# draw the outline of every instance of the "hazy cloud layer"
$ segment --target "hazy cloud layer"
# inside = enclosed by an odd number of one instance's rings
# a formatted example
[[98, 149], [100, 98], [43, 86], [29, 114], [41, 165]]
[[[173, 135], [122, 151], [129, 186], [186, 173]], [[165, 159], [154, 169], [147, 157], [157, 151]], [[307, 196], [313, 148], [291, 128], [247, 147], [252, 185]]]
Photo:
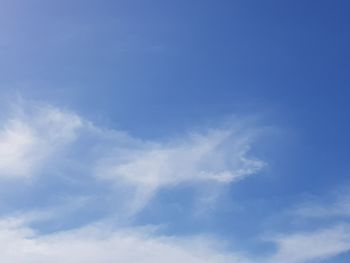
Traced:
[[[247, 251], [243, 253], [227, 247], [225, 240], [207, 236], [167, 236], [158, 231], [125, 223], [121, 226], [115, 223], [122, 218], [132, 219], [156, 198], [159, 190], [170, 189], [182, 184], [220, 191], [221, 187], [258, 173], [267, 165], [264, 161], [252, 157], [255, 139], [259, 134], [259, 128], [242, 125], [239, 121], [223, 128], [212, 128], [200, 131], [193, 131], [179, 137], [160, 141], [151, 141], [133, 137], [124, 132], [99, 127], [77, 114], [50, 106], [28, 104], [4, 115], [0, 129], [0, 170], [1, 186], [4, 190], [10, 184], [14, 194], [23, 182], [31, 182], [22, 198], [27, 198], [25, 204], [8, 199], [9, 210], [1, 211], [0, 232], [1, 261], [17, 263], [44, 262], [162, 262], [257, 263], [307, 263], [332, 257], [350, 250], [350, 227], [345, 223], [339, 222], [330, 226], [316, 228], [312, 231], [301, 231], [287, 234], [283, 233], [257, 237], [273, 244], [276, 249], [268, 255], [258, 256]], [[307, 219], [307, 213], [316, 214], [321, 219], [325, 217], [324, 209], [337, 212], [347, 206], [347, 201], [340, 201], [321, 209], [321, 205], [311, 204], [290, 216]], [[83, 211], [99, 216], [71, 224], [70, 220]], [[41, 231], [40, 224], [56, 222], [55, 231]], [[47, 205], [42, 208], [40, 202]], [[36, 196], [36, 201], [29, 201]], [[215, 197], [210, 201], [215, 203]]]
[[75, 139], [77, 130], [82, 126], [81, 119], [76, 115], [48, 106], [43, 108], [35, 109], [28, 109], [33, 112], [28, 113], [25, 108], [2, 121], [0, 132], [0, 177], [4, 177], [8, 178], [15, 177], [26, 177], [35, 176], [36, 170], [40, 168], [50, 156]]

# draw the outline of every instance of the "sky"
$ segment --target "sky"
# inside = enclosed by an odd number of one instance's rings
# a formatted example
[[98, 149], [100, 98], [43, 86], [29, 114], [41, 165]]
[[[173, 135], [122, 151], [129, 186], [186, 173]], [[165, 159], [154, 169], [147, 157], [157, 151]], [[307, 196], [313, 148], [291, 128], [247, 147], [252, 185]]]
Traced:
[[114, 0], [67, 0], [55, 1], [33, 0], [0, 0], [0, 261], [18, 263], [64, 262], [109, 263], [115, 262], [146, 263], [162, 262], [215, 263], [345, 263], [350, 261], [350, 161], [348, 151], [350, 144], [349, 104], [350, 92], [350, 2], [343, 0], [326, 1], [284, 0], [189, 0], [168, 1]]

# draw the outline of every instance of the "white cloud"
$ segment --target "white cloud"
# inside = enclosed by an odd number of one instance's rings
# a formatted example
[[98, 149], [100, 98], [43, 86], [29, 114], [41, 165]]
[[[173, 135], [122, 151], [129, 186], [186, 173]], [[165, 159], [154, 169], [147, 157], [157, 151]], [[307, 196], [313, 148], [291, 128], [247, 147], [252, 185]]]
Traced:
[[[211, 187], [213, 194], [205, 196], [203, 203], [208, 204], [214, 202], [221, 185], [226, 185], [259, 172], [266, 164], [252, 157], [250, 151], [257, 131], [237, 125], [224, 129], [214, 129], [192, 133], [184, 136], [163, 141], [150, 141], [138, 139], [118, 131], [104, 129], [92, 124], [75, 114], [48, 106], [23, 108], [4, 120], [0, 130], [0, 178], [15, 178], [32, 177], [46, 172], [47, 176], [56, 176], [48, 171], [75, 171], [68, 175], [71, 180], [66, 184], [76, 184], [75, 177], [79, 174], [84, 174], [78, 179], [90, 183], [89, 188], [97, 182], [106, 185], [115, 184], [113, 191], [117, 192], [127, 204], [122, 203], [119, 199], [113, 201], [113, 209], [118, 212], [120, 207], [127, 206], [130, 215], [134, 215], [146, 205], [160, 189], [173, 187], [182, 184]], [[64, 215], [89, 204], [90, 200], [96, 200], [93, 195], [106, 195], [103, 186], [94, 193], [84, 193], [71, 191], [66, 196], [64, 189], [60, 189], [60, 201], [44, 209], [28, 209], [23, 213], [15, 206], [9, 214], [16, 215], [14, 220], [0, 220], [0, 261], [17, 263], [64, 262], [107, 262], [184, 262], [195, 263], [199, 262], [220, 263], [305, 263], [326, 259], [350, 250], [350, 226], [345, 224], [310, 232], [299, 232], [268, 239], [276, 245], [276, 252], [265, 258], [251, 257], [223, 249], [221, 241], [202, 236], [192, 237], [163, 236], [158, 233], [138, 228], [112, 228], [107, 222], [43, 235], [37, 233], [29, 227], [33, 223], [58, 220]], [[299, 211], [299, 216], [309, 214], [324, 218], [327, 210], [336, 216], [348, 209], [348, 199], [342, 199], [334, 204], [327, 206], [310, 206]], [[55, 194], [55, 188], [50, 188], [41, 198], [49, 198]], [[48, 182], [39, 177], [38, 184]]]
[[350, 225], [341, 225], [312, 232], [305, 232], [279, 236], [269, 240], [277, 244], [277, 250], [271, 255], [267, 257], [259, 257], [225, 248], [225, 242], [205, 236], [188, 236], [180, 237], [159, 235], [153, 227], [113, 228], [107, 222], [102, 222], [81, 228], [42, 235], [38, 234], [26, 225], [26, 220], [19, 217], [15, 219], [0, 220], [0, 246], [2, 250], [0, 257], [1, 262], [23, 263], [60, 262], [79, 262], [96, 263], [125, 262], [136, 263], [140, 262], [149, 263], [159, 262], [218, 263], [308, 263], [325, 260], [346, 252], [350, 251]]
[[135, 263], [174, 262], [200, 263], [204, 262], [213, 263], [238, 263], [249, 262], [244, 259], [233, 255], [219, 248], [215, 240], [203, 237], [196, 237], [183, 239], [174, 237], [155, 236], [147, 230], [143, 229], [127, 229], [115, 231], [101, 226], [90, 226], [85, 228], [64, 232], [55, 233], [47, 235], [37, 235], [30, 229], [22, 226], [12, 220], [0, 221], [0, 246], [2, 249], [0, 256], [1, 262], [24, 263], [64, 262], [69, 263], [83, 262], [90, 263], [98, 263], [125, 262]]
[[345, 188], [341, 191], [335, 191], [337, 197], [332, 201], [329, 200], [332, 195], [327, 194], [326, 196], [318, 197], [313, 197], [312, 201], [300, 204], [283, 215], [285, 220], [301, 223], [305, 228], [305, 223], [313, 228], [319, 228], [313, 231], [301, 231], [287, 234], [283, 234], [268, 239], [277, 245], [277, 251], [268, 261], [268, 263], [282, 262], [289, 263], [297, 263], [320, 262], [324, 260], [329, 259], [341, 254], [350, 252], [350, 226], [347, 220], [343, 221], [350, 215], [349, 211], [349, 188]]
[[[203, 183], [208, 183], [215, 187], [221, 184], [228, 184], [258, 172], [264, 167], [265, 162], [249, 157], [249, 151], [257, 132], [249, 127], [239, 127], [239, 121], [227, 129], [211, 129], [206, 131], [196, 132], [175, 138], [170, 138], [166, 141], [152, 141], [135, 138], [119, 131], [101, 128], [73, 113], [49, 106], [38, 106], [26, 104], [17, 108], [11, 116], [4, 119], [3, 124], [0, 128], [0, 178], [29, 178], [41, 174], [52, 176], [56, 173], [65, 176], [74, 183], [76, 174], [82, 173], [86, 175], [83, 180], [92, 181], [92, 176], [108, 185], [110, 181], [123, 188], [122, 192], [129, 200], [128, 204], [120, 204], [120, 206], [127, 206], [128, 214], [133, 214], [142, 209], [161, 188], [171, 187], [184, 183], [199, 185]], [[74, 171], [74, 174], [66, 175], [66, 171]], [[67, 157], [65, 152], [76, 152]]]
[[342, 253], [350, 251], [350, 225], [339, 225], [313, 232], [297, 233], [278, 237], [272, 240], [279, 246], [277, 252], [268, 261], [268, 263], [275, 263], [279, 262], [290, 263], [302, 263], [313, 262], [316, 260], [321, 260], [333, 257]]
[[233, 129], [219, 130], [212, 130], [206, 133], [193, 133], [184, 138], [170, 141], [166, 143], [146, 142], [142, 142], [134, 149], [128, 148], [120, 151], [118, 155], [111, 155], [101, 160], [98, 165], [96, 174], [100, 178], [110, 180], [116, 184], [125, 184], [134, 188], [136, 199], [133, 205], [133, 209], [137, 211], [141, 207], [145, 205], [160, 188], [171, 187], [184, 183], [193, 184], [210, 183], [213, 187], [218, 185], [231, 183], [258, 172], [266, 165], [263, 161], [253, 159], [248, 157], [253, 135], [249, 130], [242, 134], [242, 131]]
[[[216, 188], [236, 181], [258, 172], [264, 167], [265, 163], [250, 156], [250, 150], [256, 134], [254, 130], [244, 127], [232, 126], [226, 129], [214, 129], [201, 131], [163, 141], [150, 141], [139, 139], [118, 131], [101, 128], [73, 113], [49, 106], [38, 107], [31, 105], [27, 105], [3, 119], [0, 129], [0, 179], [8, 179], [38, 178], [32, 183], [40, 185], [40, 199], [57, 200], [44, 209], [13, 207], [9, 214], [17, 215], [15, 222], [1, 220], [0, 225], [0, 246], [2, 250], [0, 261], [17, 263], [28, 262], [175, 262], [249, 262], [246, 258], [226, 252], [216, 247], [220, 242], [211, 241], [203, 237], [168, 237], [155, 235], [135, 229], [117, 229], [108, 234], [104, 231], [105, 225], [93, 226], [44, 235], [37, 234], [28, 226], [34, 223], [56, 220], [75, 209], [74, 201], [78, 201], [78, 207], [89, 205], [90, 200], [99, 200], [93, 195], [101, 196], [105, 195], [120, 196], [122, 200], [128, 200], [126, 204], [117, 199], [112, 200], [114, 212], [120, 212], [125, 207], [127, 216], [134, 215], [150, 202], [159, 189], [186, 184]], [[60, 182], [61, 178], [53, 180], [46, 179], [55, 176], [70, 177], [61, 186], [55, 185], [45, 189], [45, 183]], [[91, 188], [91, 192], [84, 193], [83, 185]], [[62, 200], [66, 195], [70, 201], [65, 205]], [[115, 186], [111, 195], [109, 186], [112, 182]], [[66, 194], [64, 187], [71, 188]], [[95, 184], [99, 184], [100, 189], [94, 188]], [[27, 221], [20, 218], [24, 215], [27, 217]], [[85, 195], [84, 202], [79, 201]], [[110, 197], [101, 200], [110, 200]]]
[[333, 218], [342, 217], [350, 217], [350, 195], [347, 188], [345, 194], [344, 192], [338, 193], [334, 200], [321, 202], [317, 201], [312, 201], [306, 202], [300, 205], [293, 211], [296, 215], [307, 218], [321, 219], [333, 217]]
[[38, 168], [44, 164], [48, 157], [74, 138], [76, 131], [82, 124], [80, 118], [73, 114], [69, 113], [50, 107], [33, 110], [30, 115], [24, 112], [15, 116], [5, 119], [0, 129], [0, 178], [32, 177]]

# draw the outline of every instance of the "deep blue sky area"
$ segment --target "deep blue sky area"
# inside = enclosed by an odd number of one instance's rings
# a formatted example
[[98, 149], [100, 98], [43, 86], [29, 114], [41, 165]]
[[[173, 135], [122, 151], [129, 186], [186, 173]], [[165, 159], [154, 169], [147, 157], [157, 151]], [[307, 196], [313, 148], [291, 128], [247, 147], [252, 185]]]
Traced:
[[[265, 141], [255, 148], [255, 156], [269, 164], [263, 171], [228, 187], [220, 198], [233, 202], [221, 206], [213, 215], [198, 221], [190, 213], [195, 205], [193, 189], [187, 185], [160, 191], [156, 199], [135, 217], [135, 224], [168, 224], [167, 233], [200, 233], [204, 230], [223, 236], [227, 233], [233, 240], [242, 239], [242, 247], [250, 246], [251, 250], [272, 251], [266, 244], [257, 245], [256, 233], [268, 232], [272, 225], [277, 229], [315, 229], [317, 224], [289, 221], [284, 211], [298, 203], [321, 196], [333, 196], [329, 192], [349, 184], [350, 104], [350, 1], [342, 0], [219, 0], [144, 1], [140, 0], [62, 0], [58, 1], [36, 0], [0, 0], [0, 101], [23, 99], [44, 102], [73, 111], [99, 126], [125, 131], [131, 136], [144, 140], [163, 141], [203, 127], [222, 126], [232, 118], [253, 119], [275, 132], [266, 135]], [[349, 253], [337, 256], [334, 262], [348, 262]], [[85, 220], [73, 215], [70, 222], [80, 222]], [[273, 215], [274, 210], [282, 211], [280, 216]], [[255, 218], [263, 219], [255, 224]], [[233, 205], [235, 199], [239, 205]]]

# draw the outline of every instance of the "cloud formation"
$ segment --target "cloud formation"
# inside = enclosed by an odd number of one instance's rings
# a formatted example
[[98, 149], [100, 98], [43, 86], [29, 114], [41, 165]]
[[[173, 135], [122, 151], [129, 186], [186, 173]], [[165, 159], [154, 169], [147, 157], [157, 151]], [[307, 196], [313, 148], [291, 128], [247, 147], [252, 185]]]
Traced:
[[0, 132], [0, 178], [27, 177], [35, 176], [36, 170], [46, 162], [49, 157], [65, 145], [75, 139], [77, 130], [81, 127], [82, 123], [78, 116], [52, 107], [45, 107], [43, 108], [35, 109], [29, 114], [23, 111], [2, 121]]
[[158, 190], [165, 187], [173, 187], [180, 184], [195, 184], [208, 183], [214, 185], [228, 184], [258, 172], [265, 166], [264, 162], [250, 158], [248, 156], [251, 140], [249, 132], [243, 136], [233, 130], [213, 130], [203, 134], [193, 133], [183, 139], [164, 143], [150, 143], [146, 142], [140, 143], [136, 149], [129, 149], [119, 150], [119, 154], [114, 155], [110, 155], [100, 160], [96, 171], [99, 178], [109, 180], [117, 185], [125, 184], [134, 188], [136, 198], [133, 209], [137, 210], [143, 207]]
[[294, 212], [297, 215], [307, 218], [312, 219], [335, 218], [343, 218], [350, 217], [350, 188], [345, 188], [347, 189], [338, 192], [334, 195], [329, 196], [322, 202], [318, 200], [312, 200], [299, 205], [297, 207]]
[[[32, 181], [24, 206], [8, 200], [9, 209], [0, 212], [0, 233], [1, 261], [17, 263], [58, 262], [156, 262], [263, 263], [306, 263], [330, 258], [350, 250], [350, 228], [348, 224], [340, 222], [327, 227], [321, 226], [310, 231], [298, 231], [265, 236], [264, 242], [271, 242], [276, 249], [268, 255], [256, 255], [226, 247], [225, 240], [203, 235], [187, 236], [165, 235], [146, 226], [137, 226], [125, 223], [121, 226], [115, 222], [122, 218], [132, 219], [157, 197], [158, 191], [175, 188], [181, 184], [219, 190], [224, 186], [258, 173], [266, 166], [265, 162], [252, 156], [255, 137], [259, 135], [259, 130], [236, 123], [229, 126], [196, 131], [178, 137], [160, 141], [136, 138], [124, 132], [102, 128], [74, 113], [49, 106], [34, 106], [29, 104], [3, 118], [0, 130], [0, 187], [6, 187], [9, 181], [15, 181], [12, 191], [16, 193], [16, 184], [27, 180]], [[325, 209], [337, 214], [347, 206], [347, 198], [328, 206], [310, 205], [291, 216], [308, 220], [307, 213], [325, 218]], [[82, 211], [88, 214], [100, 213], [98, 217], [86, 218], [80, 222], [77, 218]], [[52, 231], [42, 231], [41, 226], [54, 221], [58, 226]], [[49, 200], [45, 207], [41, 207], [39, 200]], [[75, 219], [74, 225], [69, 221]]]
[[[133, 137], [124, 132], [102, 128], [97, 126], [74, 113], [58, 109], [51, 106], [39, 106], [26, 105], [21, 108], [3, 120], [4, 125], [0, 128], [0, 177], [8, 179], [23, 178], [34, 178], [44, 174], [47, 181], [59, 175], [76, 184], [93, 184], [99, 182], [107, 186], [114, 185], [114, 191], [123, 199], [129, 199], [127, 206], [128, 213], [133, 214], [143, 208], [160, 189], [181, 184], [199, 185], [203, 183], [208, 183], [215, 187], [233, 182], [258, 172], [265, 166], [264, 162], [250, 157], [249, 151], [255, 135], [252, 129], [240, 128], [236, 125], [226, 129], [209, 129], [205, 131], [192, 132], [179, 138], [170, 138], [163, 142], [144, 140]], [[125, 207], [125, 203], [118, 205]]]
[[296, 263], [314, 262], [333, 257], [345, 252], [350, 251], [350, 226], [346, 224], [342, 225], [337, 225], [329, 228], [321, 229], [311, 232], [303, 232], [280, 236], [273, 240], [277, 245], [278, 249], [275, 255], [274, 254], [268, 262], [275, 263], [275, 262]]
[[166, 236], [157, 233], [154, 229], [145, 227], [124, 228], [116, 230], [108, 224], [104, 223], [94, 224], [80, 228], [43, 235], [37, 233], [24, 225], [25, 221], [10, 219], [0, 221], [0, 246], [2, 247], [1, 260], [5, 262], [23, 263], [58, 262], [87, 262], [91, 263], [102, 262], [108, 263], [113, 262], [128, 262], [132, 263], [145, 262], [180, 262], [199, 263], [203, 262], [216, 263], [306, 263], [325, 260], [342, 253], [350, 251], [350, 225], [339, 225], [331, 228], [321, 229], [311, 232], [305, 232], [279, 236], [271, 240], [276, 246], [276, 251], [271, 255], [262, 257], [227, 249], [222, 241], [205, 236], [188, 236], [184, 237]]
[[213, 263], [244, 262], [237, 260], [231, 255], [214, 248], [216, 246], [215, 241], [202, 237], [184, 239], [173, 237], [155, 237], [146, 229], [127, 229], [116, 231], [109, 229], [104, 229], [106, 226], [96, 225], [90, 226], [85, 228], [39, 236], [35, 234], [32, 230], [21, 226], [10, 220], [0, 222], [0, 245], [3, 249], [0, 257], [3, 262], [25, 263], [64, 262], [70, 263], [81, 262], [93, 263], [128, 262], [132, 263], [141, 262], [149, 263], [158, 262], [179, 262], [179, 260], [184, 262], [195, 263], [206, 262]]

